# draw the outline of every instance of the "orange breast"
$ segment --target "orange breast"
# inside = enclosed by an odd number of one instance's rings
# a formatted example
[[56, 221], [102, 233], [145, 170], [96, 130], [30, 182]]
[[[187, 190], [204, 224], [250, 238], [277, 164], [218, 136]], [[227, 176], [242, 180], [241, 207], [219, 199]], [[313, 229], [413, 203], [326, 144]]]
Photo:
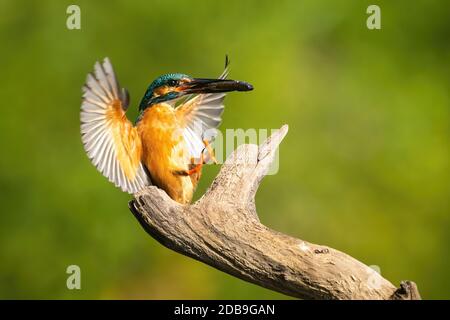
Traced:
[[190, 156], [186, 144], [183, 137], [183, 131], [177, 118], [173, 108], [168, 104], [162, 103], [148, 108], [139, 122], [137, 127], [142, 143], [142, 161], [146, 166], [150, 173], [151, 177], [153, 183], [167, 192], [170, 197], [176, 201], [182, 203], [189, 203], [192, 198], [194, 190], [194, 186], [189, 176], [185, 176], [173, 173], [177, 171], [189, 170]]

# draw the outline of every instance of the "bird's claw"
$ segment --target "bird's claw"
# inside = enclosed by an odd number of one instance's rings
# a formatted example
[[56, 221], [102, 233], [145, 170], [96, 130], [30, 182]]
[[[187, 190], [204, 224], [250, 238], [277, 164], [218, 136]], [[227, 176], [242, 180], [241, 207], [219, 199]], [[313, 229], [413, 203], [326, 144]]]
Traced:
[[[214, 164], [218, 164], [217, 160], [215, 156], [214, 151], [211, 146], [209, 142], [209, 141], [204, 139], [203, 142], [205, 146], [205, 147], [202, 151], [202, 158], [203, 160], [203, 155], [205, 150], [209, 151], [208, 152], [209, 160], [211, 160]], [[209, 162], [207, 161], [201, 161], [204, 163]]]

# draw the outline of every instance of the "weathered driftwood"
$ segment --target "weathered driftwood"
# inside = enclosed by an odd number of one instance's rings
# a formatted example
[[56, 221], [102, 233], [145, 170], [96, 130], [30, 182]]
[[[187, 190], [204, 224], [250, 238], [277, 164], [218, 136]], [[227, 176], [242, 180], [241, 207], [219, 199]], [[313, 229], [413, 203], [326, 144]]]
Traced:
[[284, 126], [261, 145], [241, 145], [224, 163], [219, 174], [203, 197], [192, 205], [181, 205], [169, 198], [165, 192], [155, 187], [150, 187], [136, 194], [134, 199], [129, 204], [131, 210], [146, 231], [163, 245], [182, 254], [193, 258], [246, 281], [295, 297], [305, 299], [421, 299], [414, 283], [407, 281], [398, 289], [374, 270], [346, 254], [326, 246], [313, 244], [270, 229], [260, 223], [255, 207], [255, 194], [259, 185], [269, 168], [279, 144], [288, 131], [288, 127]]

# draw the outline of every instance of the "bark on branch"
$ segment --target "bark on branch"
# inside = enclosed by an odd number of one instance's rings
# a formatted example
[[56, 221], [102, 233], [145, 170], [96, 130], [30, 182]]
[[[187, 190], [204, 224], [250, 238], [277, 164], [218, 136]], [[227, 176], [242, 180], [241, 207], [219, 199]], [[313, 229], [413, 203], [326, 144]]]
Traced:
[[260, 223], [256, 210], [254, 197], [260, 182], [267, 172], [278, 147], [288, 130], [286, 124], [260, 146], [254, 145], [242, 145], [226, 160], [219, 174], [203, 197], [192, 205], [181, 205], [169, 198], [165, 192], [155, 187], [150, 187], [136, 194], [129, 207], [142, 226], [149, 234], [163, 245], [184, 255], [191, 257], [227, 273], [252, 283], [295, 297], [305, 299], [420, 299], [416, 284], [408, 281], [402, 283], [399, 289], [372, 269], [348, 255], [326, 246], [311, 243], [274, 231]]

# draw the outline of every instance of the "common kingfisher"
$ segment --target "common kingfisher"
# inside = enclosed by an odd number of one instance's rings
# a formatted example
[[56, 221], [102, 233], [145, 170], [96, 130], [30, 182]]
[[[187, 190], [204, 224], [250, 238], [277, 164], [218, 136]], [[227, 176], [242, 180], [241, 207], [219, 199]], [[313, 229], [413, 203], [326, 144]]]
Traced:
[[252, 85], [243, 81], [227, 80], [228, 70], [228, 57], [226, 60], [224, 73], [217, 79], [194, 78], [185, 74], [173, 73], [160, 76], [149, 85], [139, 105], [139, 115], [134, 125], [129, 121], [125, 114], [130, 102], [128, 91], [120, 87], [110, 60], [106, 57], [102, 63], [97, 62], [92, 73], [88, 74], [83, 90], [81, 113], [81, 126], [82, 142], [90, 160], [103, 175], [125, 192], [134, 193], [149, 185], [154, 185], [166, 191], [173, 200], [183, 204], [190, 203], [201, 175], [202, 165], [208, 160], [215, 160], [210, 144], [215, 135], [205, 136], [207, 130], [215, 130], [220, 124], [223, 111], [225, 92], [236, 91], [249, 91], [253, 89]]

